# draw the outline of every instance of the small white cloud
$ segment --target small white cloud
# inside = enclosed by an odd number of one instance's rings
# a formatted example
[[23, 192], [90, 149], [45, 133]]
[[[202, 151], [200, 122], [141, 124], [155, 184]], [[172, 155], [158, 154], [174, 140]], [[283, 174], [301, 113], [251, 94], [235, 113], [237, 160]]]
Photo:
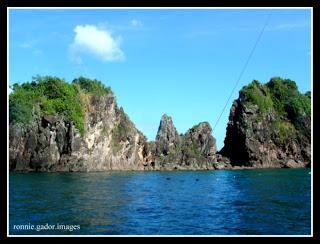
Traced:
[[269, 30], [274, 31], [287, 30], [291, 30], [299, 28], [309, 27], [310, 26], [309, 22], [308, 22], [304, 21], [306, 22], [294, 23], [285, 23], [279, 24], [269, 28]]
[[33, 54], [37, 56], [44, 54], [42, 53], [44, 52], [40, 49], [37, 49], [33, 51]]
[[26, 42], [24, 43], [23, 43], [19, 46], [22, 48], [29, 49], [33, 47], [31, 43]]
[[95, 56], [103, 61], [110, 61], [123, 60], [125, 57], [123, 52], [120, 47], [121, 40], [120, 37], [113, 37], [110, 31], [106, 29], [100, 28], [94, 25], [78, 25], [74, 28], [75, 36], [73, 42], [70, 47], [71, 54], [74, 61], [81, 63], [82, 61], [80, 55], [82, 53], [91, 54]]
[[27, 41], [22, 43], [22, 44], [19, 45], [20, 48], [27, 49], [31, 53], [36, 56], [39, 56], [43, 54], [43, 50], [39, 49], [36, 44], [39, 41], [33, 40], [29, 41]]
[[189, 38], [195, 38], [208, 37], [215, 36], [219, 33], [215, 30], [196, 30], [198, 31], [194, 31], [186, 34], [186, 37]]
[[141, 27], [142, 26], [142, 22], [136, 19], [132, 19], [130, 22], [131, 26], [136, 27]]

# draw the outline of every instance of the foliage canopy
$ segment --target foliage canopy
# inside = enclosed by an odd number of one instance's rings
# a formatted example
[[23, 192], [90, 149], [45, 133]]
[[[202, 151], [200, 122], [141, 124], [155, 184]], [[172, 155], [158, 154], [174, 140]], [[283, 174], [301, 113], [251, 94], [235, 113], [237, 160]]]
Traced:
[[89, 93], [92, 95], [100, 96], [112, 92], [110, 88], [103, 85], [100, 81], [92, 80], [82, 77], [74, 80], [71, 84], [60, 78], [52, 76], [38, 76], [33, 77], [32, 81], [21, 84], [14, 84], [12, 87], [12, 91], [9, 96], [9, 123], [19, 123], [25, 125], [32, 123], [35, 119], [44, 115], [53, 115], [61, 117], [74, 122], [75, 126], [83, 136], [84, 132], [84, 105], [81, 101], [80, 97], [82, 93]]
[[[262, 84], [255, 80], [248, 85], [243, 87], [240, 92], [240, 99], [249, 104], [257, 105], [261, 113], [261, 114], [271, 112], [276, 115], [277, 121], [272, 126], [272, 128], [279, 132], [281, 137], [285, 137], [292, 133], [292, 128], [299, 130], [304, 130], [304, 125], [305, 121], [309, 121], [306, 118], [311, 116], [311, 92], [307, 92], [304, 94], [300, 93], [296, 84], [293, 80], [287, 79], [283, 79], [279, 77], [274, 77], [267, 84]], [[292, 127], [287, 123], [291, 123], [295, 127]]]

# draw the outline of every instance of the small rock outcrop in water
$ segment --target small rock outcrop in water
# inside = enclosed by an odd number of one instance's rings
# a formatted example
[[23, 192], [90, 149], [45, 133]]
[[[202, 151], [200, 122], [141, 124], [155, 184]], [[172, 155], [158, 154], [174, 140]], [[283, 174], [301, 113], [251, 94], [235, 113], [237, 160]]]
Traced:
[[229, 168], [228, 160], [217, 162], [216, 155], [216, 141], [212, 135], [212, 130], [208, 122], [202, 122], [188, 130], [184, 135], [179, 135], [173, 124], [172, 118], [164, 114], [161, 119], [155, 142], [149, 142], [149, 159], [152, 163], [151, 168], [161, 170], [161, 169], [168, 170], [204, 169]]
[[227, 132], [223, 148], [220, 153], [224, 156], [230, 158], [233, 166], [238, 167], [271, 168], [288, 167], [290, 168], [310, 166], [311, 158], [311, 120], [310, 93], [303, 94], [299, 93], [295, 82], [287, 79], [273, 78], [266, 85], [260, 84], [258, 81], [254, 81], [240, 91], [239, 98], [235, 100], [230, 111], [229, 121], [227, 127]]

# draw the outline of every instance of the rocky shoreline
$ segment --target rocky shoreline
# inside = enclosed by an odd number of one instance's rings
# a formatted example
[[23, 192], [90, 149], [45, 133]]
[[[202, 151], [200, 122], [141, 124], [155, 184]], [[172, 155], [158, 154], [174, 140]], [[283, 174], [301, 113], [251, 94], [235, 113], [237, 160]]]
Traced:
[[[40, 113], [27, 125], [11, 121], [9, 131], [9, 171], [35, 172], [77, 172], [123, 170], [155, 170], [211, 170], [234, 169], [275, 168], [289, 168], [310, 167], [311, 161], [311, 120], [309, 114], [299, 113], [293, 119], [291, 115], [281, 114], [275, 110], [278, 101], [272, 97], [270, 108], [261, 107], [260, 101], [252, 100], [247, 89], [252, 89], [259, 94], [259, 99], [269, 99], [272, 90], [261, 84], [254, 82], [241, 90], [239, 98], [234, 101], [230, 113], [226, 136], [223, 149], [218, 152], [216, 146], [216, 140], [212, 135], [212, 128], [208, 122], [201, 122], [191, 128], [184, 134], [178, 133], [170, 116], [164, 114], [161, 119], [155, 141], [148, 142], [145, 136], [140, 132], [122, 109], [118, 107], [115, 96], [110, 92], [98, 96], [94, 94], [82, 92], [80, 97], [84, 112], [84, 135], [72, 120], [58, 114], [46, 114]], [[271, 82], [286, 83], [281, 80], [272, 80], [267, 85], [275, 85]], [[298, 115], [299, 121], [295, 122]]]

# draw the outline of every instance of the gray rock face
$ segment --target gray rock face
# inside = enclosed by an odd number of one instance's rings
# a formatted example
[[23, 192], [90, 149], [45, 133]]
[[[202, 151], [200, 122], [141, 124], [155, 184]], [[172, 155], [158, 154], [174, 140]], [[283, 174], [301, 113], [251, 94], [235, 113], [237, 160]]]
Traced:
[[[295, 130], [287, 134], [284, 140], [281, 136], [281, 132], [274, 128], [277, 122], [277, 117], [275, 113], [271, 111], [267, 113], [261, 113], [256, 105], [247, 103], [242, 98], [235, 100], [230, 111], [229, 120], [227, 127], [227, 132], [223, 148], [219, 153], [226, 157], [230, 158], [232, 165], [236, 167], [272, 168], [288, 168], [307, 167], [311, 160], [311, 148], [309, 139], [302, 135], [299, 131]], [[305, 126], [311, 131], [311, 124], [305, 120]], [[283, 122], [285, 126], [288, 122]], [[292, 126], [288, 123], [289, 128]]]
[[72, 122], [53, 116], [46, 116], [37, 120], [31, 125], [27, 127], [16, 125], [10, 125], [10, 169], [20, 171], [94, 171], [117, 170], [178, 170], [217, 169], [228, 168], [230, 164], [225, 160], [216, 160], [216, 141], [211, 134], [212, 130], [208, 122], [200, 123], [187, 131], [184, 135], [179, 135], [173, 123], [172, 118], [166, 115], [162, 116], [158, 132], [155, 141], [147, 143], [146, 139], [141, 132], [137, 130], [123, 110], [118, 108], [112, 95], [100, 98], [92, 97], [90, 105], [86, 112], [85, 134], [82, 138]]
[[161, 119], [157, 136], [155, 141], [149, 143], [149, 160], [148, 169], [165, 170], [199, 170], [223, 168], [229, 168], [230, 165], [227, 160], [222, 160], [218, 164], [216, 157], [216, 141], [212, 134], [212, 130], [208, 122], [202, 122], [188, 130], [184, 135], [179, 135], [173, 124], [171, 117], [163, 115]]
[[202, 122], [192, 128], [188, 130], [184, 137], [185, 143], [189, 146], [194, 146], [200, 154], [209, 157], [214, 157], [217, 150], [216, 149], [216, 139], [211, 135], [212, 131], [211, 127], [208, 122]]
[[67, 121], [62, 118], [51, 116], [46, 116], [39, 118], [30, 125], [26, 126], [15, 124], [10, 125], [9, 137], [9, 154], [10, 170], [25, 171], [93, 171], [116, 170], [141, 170], [145, 168], [147, 152], [147, 144], [146, 139], [142, 133], [136, 129], [134, 125], [129, 119], [122, 109], [117, 107], [115, 97], [111, 94], [99, 97], [94, 96], [90, 97], [90, 102], [85, 114], [85, 135], [82, 137], [71, 121]]
[[168, 155], [172, 150], [176, 150], [177, 145], [180, 143], [180, 137], [174, 125], [171, 117], [164, 114], [161, 119], [160, 123], [156, 137], [156, 150], [158, 155]]
[[73, 134], [73, 124], [55, 118], [55, 121], [49, 122], [45, 117], [40, 120], [35, 121], [27, 128], [17, 125], [10, 126], [9, 136], [10, 138], [9, 143], [10, 169], [25, 171], [35, 170], [36, 171], [51, 171], [64, 155], [70, 155], [72, 151], [72, 145], [74, 141], [70, 134]]

